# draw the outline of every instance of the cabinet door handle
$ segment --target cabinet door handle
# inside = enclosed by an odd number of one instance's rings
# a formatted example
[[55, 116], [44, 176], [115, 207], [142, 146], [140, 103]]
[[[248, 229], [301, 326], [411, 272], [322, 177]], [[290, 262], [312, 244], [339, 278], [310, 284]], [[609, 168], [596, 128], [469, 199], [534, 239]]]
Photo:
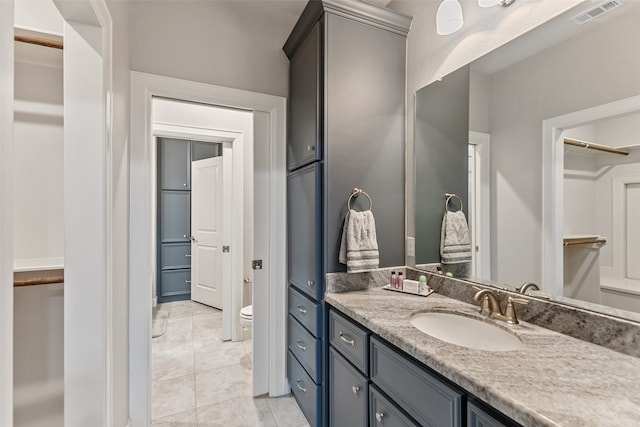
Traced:
[[296, 343], [299, 348], [303, 351], [306, 351], [307, 349], [307, 347], [302, 344], [304, 343], [300, 340], [296, 340]]
[[353, 394], [356, 395], [357, 395], [360, 390], [360, 387], [358, 386], [353, 386], [352, 389]]
[[298, 311], [302, 313], [303, 314], [307, 314], [307, 311], [303, 306], [299, 305], [297, 307]]
[[301, 380], [296, 380], [296, 384], [299, 390], [306, 394], [307, 390], [307, 389], [301, 385]]
[[307, 148], [307, 150], [311, 152], [314, 151], [315, 151], [315, 146], [311, 145], [308, 145]]
[[313, 287], [315, 283], [313, 280], [309, 280], [308, 282], [307, 280], [307, 284], [309, 287]]
[[376, 412], [376, 415], [375, 415], [377, 423], [382, 423], [383, 417], [384, 419], [384, 414], [380, 412]]
[[187, 183], [184, 183], [182, 184], [184, 188], [185, 187], [187, 186]]
[[347, 338], [347, 336], [342, 333], [344, 332], [340, 331], [339, 333], [340, 339], [344, 342], [353, 346], [355, 346], [355, 341], [352, 339]]
[[191, 258], [193, 256], [190, 254], [185, 254], [185, 257]]
[[185, 280], [185, 283], [190, 284], [191, 282], [191, 280]]

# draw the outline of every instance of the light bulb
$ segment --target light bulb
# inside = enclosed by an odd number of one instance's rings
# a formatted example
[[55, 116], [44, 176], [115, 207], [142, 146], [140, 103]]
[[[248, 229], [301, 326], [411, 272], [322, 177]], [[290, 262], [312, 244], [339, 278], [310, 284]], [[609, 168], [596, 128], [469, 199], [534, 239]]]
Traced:
[[463, 25], [463, 14], [461, 4], [456, 0], [443, 0], [437, 11], [436, 20], [437, 33], [440, 35], [449, 35], [459, 30]]

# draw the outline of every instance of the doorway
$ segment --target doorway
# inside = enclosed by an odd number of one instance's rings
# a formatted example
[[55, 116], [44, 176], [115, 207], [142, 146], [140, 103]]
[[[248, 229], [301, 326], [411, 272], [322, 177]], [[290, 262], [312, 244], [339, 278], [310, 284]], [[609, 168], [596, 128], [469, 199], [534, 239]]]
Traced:
[[546, 292], [556, 295], [564, 295], [564, 200], [565, 150], [564, 136], [565, 130], [582, 126], [594, 121], [615, 117], [640, 111], [640, 96], [635, 96], [551, 118], [543, 121], [543, 187], [542, 258], [543, 262], [542, 273], [542, 289]]
[[472, 251], [472, 259], [471, 276], [483, 280], [491, 280], [490, 243], [490, 178], [489, 174], [490, 168], [490, 135], [482, 132], [470, 131], [469, 136], [468, 170], [469, 174], [468, 191], [468, 205], [470, 236]]
[[[254, 271], [254, 299], [266, 302], [253, 308], [253, 385], [254, 395], [266, 393], [274, 397], [289, 392], [286, 380], [286, 300], [285, 289], [281, 284], [286, 283], [285, 212], [285, 123], [286, 111], [284, 98], [152, 75], [132, 72], [131, 215], [131, 252], [130, 275], [131, 283], [152, 284], [153, 278], [150, 270], [144, 266], [152, 266], [152, 228], [148, 222], [151, 216], [153, 158], [151, 104], [154, 97], [177, 99], [189, 102], [243, 109], [252, 112], [255, 129], [255, 149], [254, 164], [248, 164], [255, 174], [253, 183], [261, 214], [254, 217], [255, 241], [254, 255], [263, 261], [263, 269]], [[148, 424], [150, 409], [150, 340], [151, 306], [149, 302], [150, 289], [144, 285], [132, 286], [130, 297], [130, 352], [131, 372], [130, 403], [133, 426]], [[234, 152], [234, 165], [248, 159]], [[243, 230], [234, 226], [231, 232], [241, 235]], [[253, 150], [253, 143], [238, 146]], [[176, 131], [169, 126], [163, 126], [166, 131]], [[232, 282], [242, 283], [241, 278]]]

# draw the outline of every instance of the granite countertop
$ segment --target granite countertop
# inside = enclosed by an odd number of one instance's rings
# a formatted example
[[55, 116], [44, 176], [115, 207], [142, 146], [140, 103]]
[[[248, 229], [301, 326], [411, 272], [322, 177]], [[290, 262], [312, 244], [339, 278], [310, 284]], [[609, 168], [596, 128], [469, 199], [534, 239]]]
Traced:
[[325, 294], [325, 301], [375, 333], [506, 415], [525, 426], [625, 426], [638, 425], [640, 414], [640, 359], [524, 322], [516, 325], [490, 320], [515, 333], [524, 344], [521, 350], [494, 352], [470, 349], [445, 342], [420, 332], [410, 324], [409, 319], [413, 314], [423, 311], [456, 311], [479, 317], [478, 307], [437, 294], [426, 297], [416, 296], [386, 291], [381, 288]]

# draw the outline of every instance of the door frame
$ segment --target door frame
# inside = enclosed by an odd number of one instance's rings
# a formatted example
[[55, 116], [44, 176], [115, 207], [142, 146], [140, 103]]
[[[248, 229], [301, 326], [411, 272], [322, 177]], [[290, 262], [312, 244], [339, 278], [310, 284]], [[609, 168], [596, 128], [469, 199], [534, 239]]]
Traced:
[[2, 78], [0, 82], [0, 425], [13, 425], [13, 420], [13, 255], [13, 156], [14, 86], [14, 0], [0, 1], [0, 74]]
[[[469, 145], [475, 146], [476, 161], [475, 176], [475, 188], [468, 194], [474, 194], [475, 200], [473, 206], [469, 202], [469, 214], [472, 218], [472, 224], [477, 228], [471, 232], [474, 240], [471, 244], [479, 246], [479, 254], [475, 251], [475, 247], [472, 247], [472, 251], [476, 265], [475, 272], [480, 272], [477, 277], [487, 280], [491, 280], [491, 204], [490, 161], [490, 134], [482, 132], [473, 131], [469, 131]], [[475, 209], [471, 213], [471, 207]]]
[[564, 154], [563, 133], [565, 129], [581, 126], [598, 119], [602, 119], [640, 110], [640, 95], [639, 95], [558, 116], [543, 120], [542, 125], [542, 168], [543, 189], [542, 196], [542, 275], [541, 290], [552, 295], [564, 295], [563, 249], [563, 242]]
[[138, 72], [131, 72], [130, 211], [130, 364], [130, 406], [132, 427], [149, 425], [151, 411], [151, 323], [152, 269], [151, 225], [152, 165], [151, 147], [153, 143], [151, 105], [154, 96], [268, 113], [269, 119], [269, 158], [255, 157], [254, 166], [260, 162], [269, 172], [269, 206], [260, 208], [262, 222], [268, 233], [270, 254], [260, 254], [256, 245], [256, 257], [269, 257], [271, 261], [261, 274], [254, 274], [254, 298], [267, 303], [266, 318], [259, 318], [260, 313], [254, 311], [253, 336], [266, 338], [260, 352], [254, 351], [254, 366], [268, 366], [266, 373], [254, 369], [254, 375], [262, 374], [263, 378], [254, 378], [254, 393], [257, 385], [273, 396], [289, 393], [286, 375], [286, 160], [286, 99], [282, 97], [246, 91]]

